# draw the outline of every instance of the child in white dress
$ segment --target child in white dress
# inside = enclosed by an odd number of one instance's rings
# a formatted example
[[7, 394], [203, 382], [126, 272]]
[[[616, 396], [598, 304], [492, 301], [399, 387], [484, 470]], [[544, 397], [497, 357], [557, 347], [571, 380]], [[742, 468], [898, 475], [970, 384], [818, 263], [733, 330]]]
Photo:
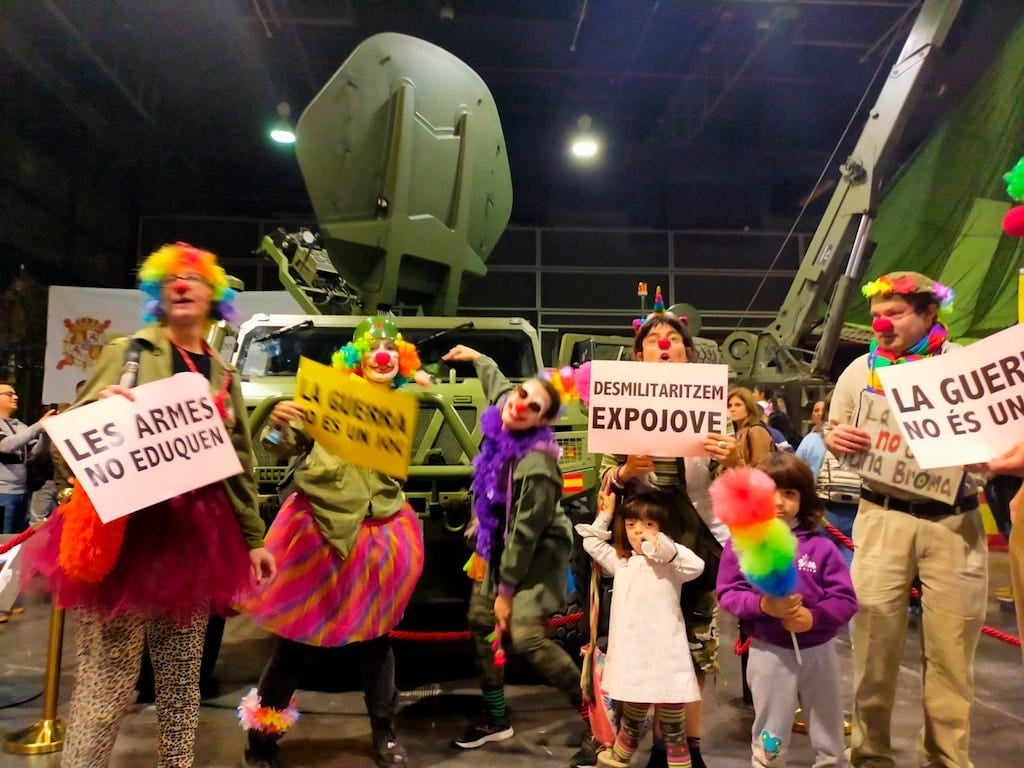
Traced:
[[599, 496], [599, 513], [593, 525], [576, 525], [585, 550], [602, 569], [614, 578], [608, 645], [602, 691], [623, 706], [614, 747], [598, 754], [598, 764], [607, 768], [626, 768], [637, 748], [651, 705], [666, 740], [668, 766], [691, 766], [685, 735], [684, 704], [700, 699], [700, 691], [688, 647], [685, 624], [680, 607], [681, 584], [699, 576], [705, 567], [702, 559], [675, 540], [672, 515], [657, 492], [629, 493], [616, 509], [616, 498], [606, 485]]

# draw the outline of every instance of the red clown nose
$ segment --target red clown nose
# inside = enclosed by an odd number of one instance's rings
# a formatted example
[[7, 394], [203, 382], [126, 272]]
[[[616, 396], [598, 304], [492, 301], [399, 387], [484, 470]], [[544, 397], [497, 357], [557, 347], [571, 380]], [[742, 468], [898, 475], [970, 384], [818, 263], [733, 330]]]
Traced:
[[657, 344], [660, 350], [668, 350], [671, 345], [671, 341], [667, 338], [659, 338]]
[[871, 326], [873, 331], [879, 334], [888, 334], [892, 333], [894, 329], [894, 325], [891, 319], [887, 317], [879, 317], [874, 319]]
[[378, 351], [374, 356], [374, 362], [380, 367], [387, 365], [391, 362], [391, 356], [388, 352], [382, 351]]

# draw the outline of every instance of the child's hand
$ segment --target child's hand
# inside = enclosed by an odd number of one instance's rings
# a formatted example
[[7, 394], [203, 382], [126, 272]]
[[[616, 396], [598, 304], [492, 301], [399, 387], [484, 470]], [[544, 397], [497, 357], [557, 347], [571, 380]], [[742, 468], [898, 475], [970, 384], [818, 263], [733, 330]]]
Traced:
[[799, 606], [782, 620], [782, 624], [785, 629], [794, 633], [803, 633], [809, 631], [813, 628], [813, 616], [809, 610], [803, 606]]
[[781, 597], [762, 596], [760, 600], [760, 608], [762, 612], [769, 616], [780, 619], [786, 619], [797, 609], [802, 605], [802, 596], [798, 594]]
[[614, 515], [616, 500], [615, 494], [611, 490], [610, 479], [606, 479], [598, 493], [597, 506], [598, 512], [596, 514], [610, 517]]
[[642, 552], [648, 559], [658, 563], [667, 563], [673, 560], [678, 554], [675, 544], [672, 539], [662, 532], [658, 532], [655, 536], [645, 539], [641, 545]]

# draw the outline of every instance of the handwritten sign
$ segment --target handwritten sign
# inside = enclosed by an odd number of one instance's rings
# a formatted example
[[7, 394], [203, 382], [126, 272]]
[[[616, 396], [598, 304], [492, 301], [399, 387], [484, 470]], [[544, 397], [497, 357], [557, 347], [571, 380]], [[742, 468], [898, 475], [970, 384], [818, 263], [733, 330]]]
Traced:
[[330, 453], [350, 463], [370, 468], [397, 478], [407, 477], [416, 425], [418, 402], [414, 396], [371, 385], [359, 378], [303, 357], [300, 361], [297, 377], [295, 400], [304, 407], [306, 415], [305, 432]]
[[901, 433], [885, 396], [864, 390], [855, 417], [855, 424], [869, 432], [872, 448], [865, 453], [849, 455], [844, 462], [845, 466], [870, 482], [874, 482], [893, 488], [903, 489], [910, 494], [938, 500], [950, 504], [954, 503], [964, 474], [962, 467], [922, 469]]
[[101, 520], [107, 522], [189, 491], [238, 474], [243, 471], [227, 430], [212, 400], [207, 379], [196, 373], [183, 373], [133, 388], [134, 402], [120, 396], [107, 398], [47, 419], [43, 426], [93, 503]]
[[651, 363], [597, 360], [592, 363], [589, 413], [588, 444], [590, 452], [644, 454], [664, 457], [685, 456], [704, 456], [703, 439], [708, 432], [725, 433], [726, 396], [728, 389], [728, 368], [724, 365]]
[[879, 375], [902, 434], [911, 446], [921, 466], [927, 468], [961, 464], [983, 463], [1005, 452], [1021, 441], [1024, 430], [1024, 325], [1016, 325], [964, 348], [906, 365], [889, 366], [879, 370]]

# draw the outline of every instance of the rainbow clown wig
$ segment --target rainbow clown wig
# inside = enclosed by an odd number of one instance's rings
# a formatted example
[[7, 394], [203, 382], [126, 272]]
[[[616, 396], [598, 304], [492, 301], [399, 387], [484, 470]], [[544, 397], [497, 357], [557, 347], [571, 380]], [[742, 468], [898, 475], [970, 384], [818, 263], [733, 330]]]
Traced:
[[906, 271], [896, 271], [884, 275], [864, 285], [861, 290], [863, 295], [869, 300], [894, 296], [906, 296], [914, 294], [931, 294], [941, 313], [951, 312], [955, 293], [951, 288], [921, 273]]
[[143, 308], [143, 321], [148, 323], [161, 320], [166, 315], [161, 303], [163, 281], [174, 275], [190, 271], [201, 276], [213, 291], [210, 314], [212, 320], [224, 320], [232, 324], [237, 318], [238, 311], [234, 301], [237, 292], [229, 287], [226, 273], [219, 265], [215, 254], [197, 248], [185, 242], [178, 242], [163, 246], [148, 257], [138, 269], [139, 287], [147, 296]]
[[335, 352], [332, 357], [332, 367], [363, 377], [363, 359], [376, 341], [389, 340], [395, 343], [398, 353], [398, 372], [392, 381], [392, 388], [398, 388], [409, 382], [420, 368], [421, 364], [416, 347], [412, 344], [403, 340], [400, 331], [391, 319], [381, 316], [373, 316], [365, 319], [357, 326], [353, 334], [353, 340]]

